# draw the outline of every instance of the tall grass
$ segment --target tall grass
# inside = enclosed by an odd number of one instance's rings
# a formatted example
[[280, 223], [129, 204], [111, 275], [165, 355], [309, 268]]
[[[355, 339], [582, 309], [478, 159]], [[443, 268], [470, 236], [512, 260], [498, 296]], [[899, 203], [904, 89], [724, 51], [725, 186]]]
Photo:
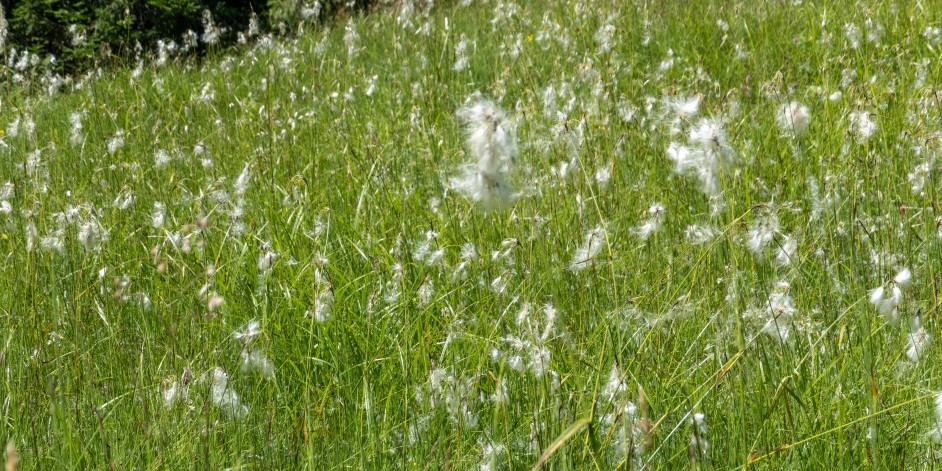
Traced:
[[[528, 469], [540, 460], [547, 469], [640, 468], [792, 469], [932, 468], [936, 458], [934, 398], [941, 386], [937, 343], [906, 356], [916, 317], [929, 336], [938, 337], [940, 239], [938, 229], [939, 177], [939, 12], [920, 2], [840, 2], [523, 2], [484, 1], [370, 14], [290, 41], [266, 39], [200, 66], [179, 62], [103, 74], [51, 95], [5, 92], [0, 177], [13, 185], [0, 231], [0, 338], [0, 438], [15, 444], [22, 468], [207, 469]], [[519, 151], [511, 179], [521, 195], [509, 211], [486, 211], [449, 187], [469, 153], [456, 112], [478, 91], [515, 119]], [[678, 173], [666, 152], [705, 117], [717, 119], [735, 156], [717, 172], [718, 191], [706, 194], [696, 176]], [[871, 289], [886, 285], [905, 266], [914, 273], [894, 321], [870, 304]], [[793, 138], [777, 124], [778, 108], [794, 100], [809, 107], [808, 133]], [[603, 249], [574, 271], [573, 256], [594, 228], [605, 236]], [[778, 228], [758, 254], [747, 249], [750, 232], [778, 221]], [[869, 139], [855, 133], [849, 115], [867, 110], [878, 127]], [[664, 206], [662, 224], [644, 240], [638, 232], [656, 202]], [[699, 116], [678, 118], [670, 103], [699, 95]], [[914, 191], [911, 175], [926, 163], [925, 183]], [[81, 113], [80, 139], [72, 139], [71, 114]], [[692, 225], [708, 228], [703, 241], [688, 235]], [[797, 249], [776, 260], [789, 236]]]

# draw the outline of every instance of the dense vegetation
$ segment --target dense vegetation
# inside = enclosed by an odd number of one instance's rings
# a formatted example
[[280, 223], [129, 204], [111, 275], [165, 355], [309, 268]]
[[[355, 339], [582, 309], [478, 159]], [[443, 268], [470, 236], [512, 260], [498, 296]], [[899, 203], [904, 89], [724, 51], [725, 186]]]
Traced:
[[384, 2], [372, 0], [45, 0], [8, 0], [2, 4], [7, 23], [6, 50], [12, 67], [23, 50], [36, 56], [35, 61], [45, 69], [68, 74], [82, 73], [95, 66], [129, 63], [144, 55], [157, 53], [160, 42], [173, 43], [191, 55], [198, 56], [212, 48], [219, 49], [245, 42], [261, 30], [289, 34], [297, 32], [298, 28], [352, 12], [365, 10]]
[[611, 0], [524, 2], [480, 0], [427, 9], [406, 1], [373, 15], [350, 16], [291, 38], [261, 33], [235, 48], [210, 48], [204, 62], [166, 48], [120, 69], [99, 70], [70, 79], [35, 78], [38, 88], [9, 83], [0, 94], [0, 439], [22, 469], [527, 469], [541, 462], [548, 469], [933, 469], [942, 450], [942, 348], [938, 342], [942, 254], [940, 199], [942, 12], [923, 2], [831, 1], [626, 2]]

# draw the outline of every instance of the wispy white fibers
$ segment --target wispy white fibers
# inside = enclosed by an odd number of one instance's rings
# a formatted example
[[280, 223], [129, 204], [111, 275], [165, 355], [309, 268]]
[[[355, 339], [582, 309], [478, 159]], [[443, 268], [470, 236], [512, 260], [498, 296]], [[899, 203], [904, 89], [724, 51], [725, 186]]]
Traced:
[[241, 371], [247, 373], [256, 373], [267, 379], [274, 377], [274, 366], [263, 350], [261, 350], [254, 340], [262, 334], [259, 321], [254, 319], [240, 330], [233, 334], [233, 338], [242, 341], [242, 346], [240, 354], [242, 360]]
[[907, 336], [908, 346], [906, 353], [907, 357], [913, 362], [916, 362], [923, 357], [923, 352], [931, 345], [933, 338], [921, 324], [921, 320], [918, 315], [912, 322], [912, 332]]
[[655, 203], [650, 206], [645, 220], [643, 224], [634, 229], [634, 233], [643, 240], [647, 240], [652, 234], [660, 229], [664, 222], [666, 209], [664, 205], [660, 203]]
[[697, 462], [704, 459], [709, 447], [709, 442], [706, 437], [708, 429], [705, 420], [705, 414], [698, 412], [693, 414], [690, 420], [690, 424], [693, 430], [691, 436], [688, 452], [691, 462]]
[[513, 134], [513, 126], [507, 119], [502, 111], [489, 101], [476, 97], [458, 111], [458, 117], [465, 123], [466, 143], [473, 161], [465, 164], [460, 175], [451, 179], [452, 187], [488, 210], [508, 208], [518, 196], [508, 182], [506, 175], [516, 155], [517, 150]]
[[935, 402], [935, 423], [932, 429], [930, 430], [929, 435], [933, 440], [939, 443], [942, 443], [942, 391], [937, 396]]
[[699, 112], [702, 97], [698, 95], [683, 97], [673, 97], [666, 100], [667, 107], [671, 110], [678, 120], [689, 120], [695, 118]]
[[789, 293], [791, 289], [791, 285], [787, 282], [779, 281], [768, 298], [766, 309], [766, 314], [767, 320], [762, 329], [764, 333], [781, 342], [787, 342], [793, 326], [793, 322], [798, 312]]
[[735, 154], [728, 141], [722, 122], [713, 118], [703, 118], [689, 131], [689, 137], [691, 142], [696, 144], [705, 151], [711, 154], [713, 159], [719, 161], [731, 161]]
[[253, 319], [246, 324], [242, 329], [234, 333], [233, 336], [236, 340], [241, 340], [247, 344], [251, 342], [257, 337], [262, 334], [260, 327], [260, 321]]
[[798, 245], [797, 239], [791, 235], [783, 235], [781, 241], [781, 242], [776, 251], [776, 263], [781, 266], [786, 266], [791, 265], [796, 258]]
[[587, 267], [600, 252], [606, 242], [606, 232], [600, 225], [586, 233], [584, 242], [575, 252], [569, 268], [573, 271], [579, 271]]
[[851, 128], [861, 142], [868, 140], [877, 131], [877, 124], [872, 119], [872, 114], [868, 111], [858, 111], [850, 114], [850, 122]]
[[713, 196], [719, 194], [719, 174], [735, 159], [735, 152], [730, 145], [722, 124], [719, 120], [711, 118], [703, 118], [688, 131], [688, 144], [684, 145], [676, 142], [670, 142], [667, 151], [668, 156], [674, 163], [676, 173], [694, 175], [700, 180], [702, 191], [708, 195]]
[[[334, 293], [332, 284], [327, 276], [322, 272], [320, 268], [315, 268], [314, 273], [314, 286], [317, 292], [313, 305], [307, 312], [306, 315], [314, 318], [319, 323], [323, 323], [331, 319], [334, 299]], [[394, 296], [398, 299], [398, 293]]]
[[215, 367], [212, 372], [211, 385], [212, 402], [229, 415], [236, 417], [244, 416], [248, 411], [248, 407], [243, 405], [239, 397], [238, 393], [229, 386], [227, 373], [221, 367]]
[[262, 350], [256, 348], [242, 350], [240, 354], [242, 360], [241, 371], [248, 373], [258, 373], [262, 378], [271, 379], [274, 375], [274, 366], [272, 362]]
[[808, 108], [800, 103], [795, 101], [782, 105], [779, 109], [777, 120], [779, 125], [783, 132], [794, 137], [799, 137], [806, 133], [810, 120], [810, 116]]
[[896, 324], [899, 320], [899, 307], [903, 301], [903, 290], [907, 289], [911, 286], [912, 280], [912, 273], [908, 268], [904, 268], [897, 273], [892, 281], [884, 285], [877, 287], [870, 291], [869, 298], [871, 304], [876, 307], [880, 314], [886, 317], [890, 322]]
[[776, 215], [773, 211], [769, 211], [757, 218], [751, 227], [745, 240], [745, 244], [750, 251], [757, 255], [762, 255], [780, 229], [779, 221]]

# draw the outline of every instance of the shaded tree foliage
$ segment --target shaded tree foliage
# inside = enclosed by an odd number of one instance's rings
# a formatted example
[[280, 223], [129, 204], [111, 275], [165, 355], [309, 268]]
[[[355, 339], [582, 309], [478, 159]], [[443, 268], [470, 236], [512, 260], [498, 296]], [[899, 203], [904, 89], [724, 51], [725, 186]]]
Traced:
[[[253, 12], [263, 26], [270, 30], [266, 25], [282, 22], [315, 21], [330, 17], [342, 11], [365, 9], [379, 2], [375, 0], [248, 0], [14, 0], [3, 2], [3, 9], [9, 24], [7, 47], [36, 54], [46, 61], [55, 58], [49, 65], [53, 69], [68, 73], [84, 70], [94, 65], [127, 59], [157, 49], [157, 40], [172, 40], [180, 44], [188, 30], [202, 35], [204, 31], [204, 12], [209, 12], [216, 27], [220, 28], [219, 47], [234, 44], [238, 33], [246, 30]], [[197, 54], [207, 51], [206, 44], [202, 42], [192, 51]], [[292, 31], [291, 27], [282, 30]]]

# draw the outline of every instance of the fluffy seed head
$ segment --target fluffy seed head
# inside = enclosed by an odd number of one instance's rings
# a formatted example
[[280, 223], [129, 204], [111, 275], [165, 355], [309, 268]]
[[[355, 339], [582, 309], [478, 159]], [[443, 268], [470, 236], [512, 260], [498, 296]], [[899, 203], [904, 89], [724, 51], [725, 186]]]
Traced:
[[511, 205], [518, 196], [507, 180], [506, 174], [516, 155], [517, 150], [513, 135], [513, 125], [509, 123], [503, 112], [492, 103], [478, 97], [472, 102], [458, 110], [458, 116], [465, 124], [466, 143], [472, 160], [463, 166], [461, 175], [451, 179], [452, 187], [475, 202], [479, 203], [487, 210], [503, 209]]
[[779, 108], [779, 112], [777, 118], [780, 128], [786, 133], [794, 137], [798, 137], [804, 134], [807, 130], [809, 125], [810, 119], [809, 111], [807, 107], [798, 102], [794, 101], [783, 105]]

